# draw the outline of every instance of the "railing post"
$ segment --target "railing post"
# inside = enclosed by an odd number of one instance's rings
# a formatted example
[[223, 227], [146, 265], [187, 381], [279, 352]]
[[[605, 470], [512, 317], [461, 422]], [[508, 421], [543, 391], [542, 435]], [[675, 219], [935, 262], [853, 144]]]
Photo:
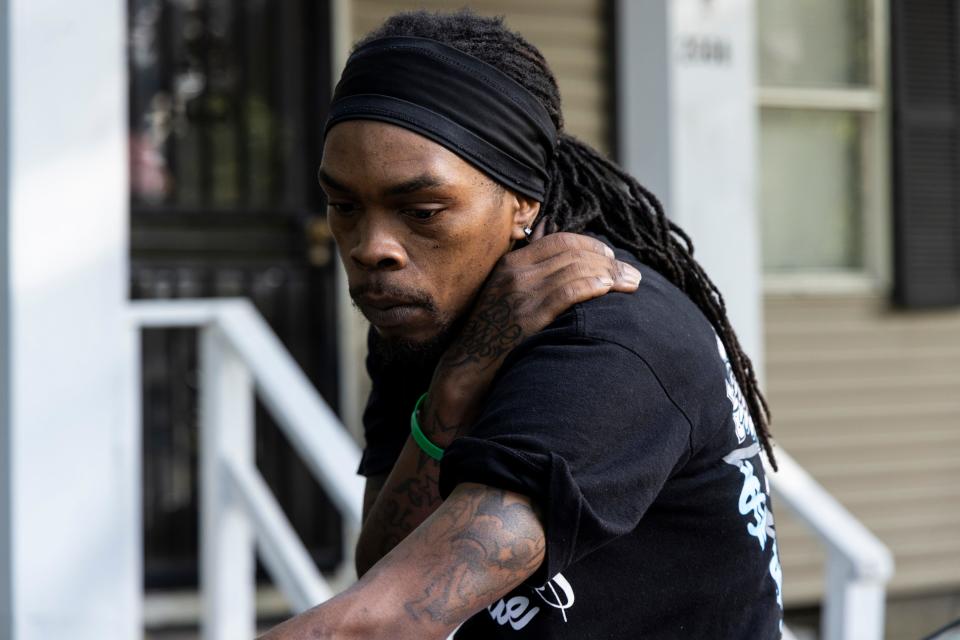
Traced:
[[879, 640], [883, 639], [884, 621], [885, 591], [883, 581], [869, 578], [859, 578], [856, 574], [855, 567], [838, 552], [829, 552], [826, 565], [826, 590], [823, 607], [823, 615], [821, 630], [823, 640]]
[[254, 465], [254, 389], [250, 371], [226, 341], [216, 325], [209, 325], [200, 332], [201, 379], [200, 384], [201, 476], [200, 568], [203, 609], [203, 640], [230, 640], [255, 637], [255, 589], [254, 540], [251, 526], [241, 504], [232, 491], [224, 462], [240, 465]]
[[885, 586], [894, 571], [893, 558], [888, 548], [858, 521], [782, 449], [777, 454], [780, 470], [768, 476], [780, 502], [787, 505], [820, 539], [827, 549], [827, 556], [821, 632], [822, 640], [881, 640], [884, 628]]

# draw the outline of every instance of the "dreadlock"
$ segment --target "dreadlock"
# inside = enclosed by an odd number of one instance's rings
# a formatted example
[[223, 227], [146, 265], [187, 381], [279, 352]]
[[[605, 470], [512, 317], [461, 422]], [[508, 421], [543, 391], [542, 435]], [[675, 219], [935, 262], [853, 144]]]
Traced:
[[481, 17], [468, 9], [453, 13], [407, 12], [396, 14], [356, 44], [356, 48], [376, 38], [395, 36], [416, 36], [434, 39], [474, 56], [499, 69], [533, 94], [547, 110], [559, 133], [559, 142], [550, 167], [550, 184], [539, 215], [546, 220], [548, 232], [563, 231], [576, 232], [591, 231], [605, 235], [616, 245], [631, 251], [644, 263], [657, 270], [682, 291], [695, 303], [718, 333], [728, 355], [733, 372], [744, 394], [762, 446], [772, 465], [776, 469], [769, 426], [769, 408], [760, 390], [752, 363], [743, 350], [728, 320], [723, 296], [693, 256], [693, 243], [684, 231], [668, 219], [659, 200], [631, 176], [595, 150], [564, 131], [560, 93], [554, 76], [538, 49], [504, 25], [502, 17]]

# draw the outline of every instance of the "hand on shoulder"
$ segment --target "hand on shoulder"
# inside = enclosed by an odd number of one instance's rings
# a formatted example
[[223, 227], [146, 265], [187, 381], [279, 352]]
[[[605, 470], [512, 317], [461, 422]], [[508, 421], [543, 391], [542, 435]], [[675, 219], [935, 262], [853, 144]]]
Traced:
[[431, 406], [442, 414], [446, 423], [466, 424], [475, 416], [494, 376], [507, 355], [526, 338], [545, 328], [561, 314], [575, 305], [613, 291], [634, 292], [639, 285], [642, 276], [634, 267], [615, 258], [612, 249], [597, 239], [581, 234], [561, 232], [534, 238], [530, 244], [506, 254], [498, 263], [480, 291], [462, 330], [441, 359], [434, 374], [430, 390]]

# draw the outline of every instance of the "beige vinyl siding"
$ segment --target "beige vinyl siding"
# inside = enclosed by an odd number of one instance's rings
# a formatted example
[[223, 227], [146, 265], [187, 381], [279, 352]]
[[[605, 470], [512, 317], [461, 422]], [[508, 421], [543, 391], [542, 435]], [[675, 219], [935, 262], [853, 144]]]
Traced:
[[353, 41], [380, 25], [386, 17], [401, 10], [424, 9], [442, 11], [457, 10], [465, 5], [482, 15], [504, 15], [509, 27], [519, 32], [541, 50], [554, 72], [560, 87], [567, 130], [605, 153], [609, 146], [608, 106], [610, 97], [607, 82], [606, 58], [607, 36], [603, 2], [599, 0], [555, 0], [539, 3], [518, 3], [505, 0], [483, 0], [475, 2], [444, 0], [429, 0], [418, 2], [406, 2], [399, 0], [357, 0], [351, 3], [353, 22]]
[[[767, 392], [774, 416], [773, 431], [780, 445], [893, 550], [897, 569], [889, 590], [891, 595], [960, 587], [960, 311], [906, 312], [891, 310], [882, 298], [870, 296], [769, 296], [765, 303]], [[776, 512], [780, 552], [784, 570], [784, 593], [787, 606], [811, 603], [822, 594], [822, 555], [818, 543], [782, 508]]]

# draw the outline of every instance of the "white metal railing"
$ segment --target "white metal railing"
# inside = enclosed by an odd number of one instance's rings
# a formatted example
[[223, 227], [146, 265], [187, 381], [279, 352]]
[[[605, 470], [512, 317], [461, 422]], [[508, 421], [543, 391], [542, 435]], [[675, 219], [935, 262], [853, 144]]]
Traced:
[[[254, 543], [277, 586], [298, 612], [329, 598], [332, 593], [254, 465], [254, 389], [342, 515], [345, 528], [345, 569], [352, 572], [353, 544], [361, 522], [363, 480], [354, 473], [361, 454], [357, 446], [258, 312], [245, 299], [138, 301], [131, 304], [134, 321], [142, 328], [200, 327], [201, 389], [201, 584], [204, 602], [203, 640], [250, 638], [255, 634], [254, 571]], [[880, 640], [883, 636], [885, 584], [893, 573], [893, 557], [887, 548], [814, 480], [781, 448], [777, 454], [780, 470], [769, 475], [778, 500], [795, 512], [827, 548], [826, 586], [820, 640]]]
[[361, 520], [363, 481], [355, 472], [360, 458], [360, 450], [264, 320], [246, 299], [137, 301], [131, 304], [133, 319], [141, 328], [196, 327], [200, 329], [200, 428], [201, 432], [200, 569], [204, 616], [202, 623], [204, 640], [231, 640], [255, 636], [254, 543], [274, 582], [295, 610], [302, 611], [329, 598], [333, 592], [321, 575], [254, 464], [254, 396], [256, 392], [339, 511], [344, 524], [344, 571], [352, 571], [353, 545]]
[[768, 474], [780, 505], [787, 505], [817, 537], [826, 548], [825, 592], [822, 606], [820, 640], [881, 640], [884, 636], [885, 584], [893, 574], [893, 557], [888, 548], [868, 530], [783, 450], [779, 449], [776, 455], [780, 471]]

